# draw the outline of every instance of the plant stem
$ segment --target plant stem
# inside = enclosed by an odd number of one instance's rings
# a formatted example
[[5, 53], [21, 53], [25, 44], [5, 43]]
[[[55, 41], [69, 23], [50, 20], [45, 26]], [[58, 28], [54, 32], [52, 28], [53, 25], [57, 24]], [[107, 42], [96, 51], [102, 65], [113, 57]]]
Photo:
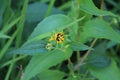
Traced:
[[[79, 68], [83, 62], [87, 57], [88, 55], [91, 51], [90, 48], [79, 62], [76, 66], [75, 64], [74, 70], [76, 71], [78, 68], [79, 70]], [[98, 38], [94, 39], [90, 46], [91, 49], [93, 47], [97, 40], [97, 39]], [[104, 0], [101, 0], [101, 5], [100, 9], [102, 10], [104, 5]], [[101, 19], [103, 19], [103, 16], [100, 16]]]
[[[101, 0], [101, 4], [100, 9], [103, 10], [104, 6], [104, 0]], [[100, 16], [101, 19], [103, 19], [103, 16]]]
[[[88, 55], [91, 51], [91, 49], [89, 49], [85, 54], [82, 59], [81, 59], [77, 65], [75, 65], [74, 69], [76, 72], [77, 68], [78, 70], [79, 68]], [[94, 39], [90, 46], [90, 48], [92, 48], [96, 42], [97, 41], [97, 37], [96, 39]]]
[[45, 15], [46, 18], [49, 14], [50, 14], [55, 2], [55, 0], [51, 0], [47, 11]]
[[66, 55], [66, 56], [68, 59], [68, 67], [73, 78], [76, 78], [73, 68], [73, 65], [69, 57], [68, 58], [68, 53], [65, 48], [64, 50], [62, 50]]
[[22, 40], [22, 35], [24, 26], [25, 18], [26, 13], [29, 0], [25, 0], [24, 3], [23, 8], [21, 14], [21, 19], [19, 23], [18, 24], [19, 30], [18, 34], [19, 33], [17, 37], [16, 38], [16, 45], [19, 46], [21, 44]]
[[0, 53], [0, 59], [2, 59], [2, 57], [3, 57], [5, 53], [8, 49], [16, 36], [19, 30], [18, 28], [14, 33], [10, 39], [9, 41], [8, 39], [8, 41], [3, 48]]
[[[5, 80], [9, 80], [9, 77], [13, 67], [14, 63], [14, 62], [11, 63], [11, 64], [5, 77]], [[15, 59], [15, 54], [13, 57], [13, 61]]]

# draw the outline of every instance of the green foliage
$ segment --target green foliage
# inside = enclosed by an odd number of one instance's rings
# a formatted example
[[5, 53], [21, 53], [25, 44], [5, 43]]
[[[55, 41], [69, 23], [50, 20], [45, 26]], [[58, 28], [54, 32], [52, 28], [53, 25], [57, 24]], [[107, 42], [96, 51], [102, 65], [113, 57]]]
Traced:
[[89, 67], [101, 69], [102, 68], [108, 67], [109, 66], [111, 61], [109, 57], [107, 56], [105, 50], [106, 52], [106, 44], [108, 43], [104, 42], [100, 44], [96, 47], [95, 48], [93, 52], [92, 51], [90, 55], [89, 55], [87, 60], [88, 64]]
[[[119, 42], [120, 44], [120, 32], [119, 28], [120, 18], [119, 11], [120, 1], [114, 0], [101, 0], [97, 2], [94, 0], [38, 0], [17, 0], [19, 1], [11, 0], [0, 0], [0, 79], [5, 80], [97, 80], [120, 80], [120, 69], [119, 65], [120, 61], [119, 51], [120, 47]], [[61, 44], [56, 42], [61, 41]], [[112, 8], [108, 7], [112, 5]], [[57, 34], [61, 32], [62, 34]]]
[[[109, 24], [104, 21], [100, 19], [93, 19], [93, 20], [86, 22], [84, 26], [83, 27], [83, 34], [87, 36], [86, 37], [100, 38], [108, 39], [119, 43], [120, 42], [120, 38], [119, 34], [112, 29], [110, 25], [109, 27]], [[88, 31], [89, 33], [90, 34], [87, 33]]]
[[[57, 50], [57, 49], [53, 51], [48, 53], [45, 55], [39, 56], [35, 56], [31, 59], [29, 64], [26, 69], [24, 75], [23, 80], [28, 80], [33, 77], [37, 74], [40, 73], [45, 70], [49, 68], [50, 67], [57, 65], [57, 64], [62, 62], [63, 61], [67, 59], [69, 59], [69, 57], [70, 57], [72, 53], [70, 52], [73, 52], [69, 49], [65, 51], [67, 52], [65, 52], [61, 50]], [[49, 60], [49, 64], [48, 62]]]
[[116, 16], [116, 15], [110, 12], [106, 11], [102, 11], [97, 8], [92, 1], [93, 0], [81, 0], [82, 2], [80, 6], [80, 8], [81, 10], [86, 12], [87, 13], [98, 16], [108, 16], [106, 15], [112, 16]]
[[[48, 80], [49, 77], [49, 80], [60, 80], [64, 77], [65, 73], [57, 70], [46, 70], [44, 71], [40, 73], [39, 73], [38, 77], [42, 80]], [[46, 73], [47, 73], [47, 74], [46, 75]]]
[[0, 34], [0, 38], [10, 38], [10, 37], [1, 33]]
[[88, 46], [83, 44], [79, 42], [72, 42], [70, 47], [75, 51], [84, 50], [88, 50], [89, 49], [94, 50]]
[[[33, 39], [31, 40], [35, 39], [36, 41], [38, 39], [39, 40], [46, 37], [51, 35], [53, 31], [54, 33], [55, 29], [56, 31], [60, 30], [59, 31], [69, 26], [66, 25], [70, 23], [70, 19], [66, 16], [59, 14], [61, 15], [56, 15], [50, 16], [45, 19], [41, 22], [39, 22], [41, 23], [37, 25], [37, 26], [32, 33], [29, 39], [29, 40]], [[42, 30], [41, 28], [42, 26]]]
[[1, 0], [0, 3], [0, 26], [1, 26], [3, 19], [2, 21], [4, 10], [5, 12], [6, 4], [6, 0]]
[[115, 80], [119, 80], [120, 76], [120, 71], [116, 65], [115, 61], [111, 61], [113, 62], [107, 67], [102, 69], [94, 69], [90, 68], [91, 74], [92, 74], [96, 77], [101, 80], [107, 80], [105, 79], [113, 80], [114, 79]]

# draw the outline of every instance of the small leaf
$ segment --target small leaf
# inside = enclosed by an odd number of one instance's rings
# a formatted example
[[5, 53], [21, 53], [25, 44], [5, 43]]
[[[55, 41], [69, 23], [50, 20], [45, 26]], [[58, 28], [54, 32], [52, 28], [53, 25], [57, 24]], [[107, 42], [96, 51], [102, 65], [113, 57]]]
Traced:
[[79, 42], [72, 42], [70, 46], [74, 51], [84, 50], [82, 51], [87, 50], [89, 49], [94, 50], [88, 46], [83, 44]]
[[42, 71], [46, 70], [51, 67], [56, 65], [69, 58], [72, 54], [72, 52], [70, 48], [66, 50], [69, 52], [67, 53], [66, 53], [60, 50], [57, 50], [57, 49], [44, 55], [38, 56], [33, 56], [31, 60], [30, 61], [30, 62], [26, 68], [25, 71], [24, 75], [23, 80], [29, 80], [30, 79], [39, 73], [44, 72]]
[[65, 75], [65, 73], [57, 70], [46, 70], [40, 73], [39, 74], [39, 79], [42, 80], [48, 80], [49, 77], [49, 80], [62, 80], [62, 79]]
[[106, 15], [112, 16], [116, 16], [116, 15], [112, 13], [107, 11], [103, 11], [97, 8], [94, 4], [92, 0], [82, 0], [82, 2], [80, 6], [80, 10], [81, 10], [87, 13], [98, 16], [108, 16]]
[[111, 28], [111, 26], [109, 26], [109, 24], [104, 21], [100, 19], [96, 18], [96, 19], [91, 20], [85, 23], [84, 27], [83, 25], [83, 30], [82, 34], [84, 34], [84, 36], [88, 38], [89, 37], [97, 38], [101, 38], [108, 39], [112, 41], [117, 42], [119, 43], [120, 41], [120, 35]]

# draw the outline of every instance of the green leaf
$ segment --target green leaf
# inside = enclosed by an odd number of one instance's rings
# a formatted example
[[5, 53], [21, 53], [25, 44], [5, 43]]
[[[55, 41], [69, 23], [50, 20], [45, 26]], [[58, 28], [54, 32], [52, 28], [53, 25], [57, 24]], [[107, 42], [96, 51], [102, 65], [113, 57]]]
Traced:
[[80, 5], [80, 10], [81, 10], [87, 13], [98, 16], [109, 16], [107, 15], [112, 16], [116, 16], [116, 15], [112, 13], [107, 11], [103, 11], [97, 8], [94, 4], [92, 0], [82, 0], [82, 3]]
[[41, 22], [39, 23], [32, 33], [30, 37], [26, 43], [27, 44], [28, 43], [36, 40], [36, 41], [44, 38], [51, 35], [52, 33], [56, 31], [60, 31], [66, 28], [71, 26], [77, 22], [82, 20], [86, 17], [83, 17], [71, 23], [71, 21], [68, 16], [62, 15], [63, 14], [59, 14], [57, 15], [53, 15], [46, 18]]
[[49, 35], [53, 33], [51, 32], [57, 31], [55, 30], [59, 31], [66, 28], [67, 27], [69, 26], [65, 26], [71, 22], [69, 18], [70, 17], [68, 17], [64, 15], [59, 14], [57, 15], [50, 16], [46, 18], [41, 22], [39, 23], [32, 33], [29, 39], [29, 41], [37, 40], [47, 37], [45, 36], [49, 36]]
[[83, 44], [79, 42], [72, 42], [70, 46], [74, 51], [84, 50], [82, 51], [87, 50], [89, 49], [94, 50], [88, 46]]
[[6, 6], [6, 0], [0, 0], [0, 25], [1, 27], [3, 16], [3, 14], [5, 10]]
[[120, 78], [120, 71], [117, 66], [115, 62], [116, 61], [112, 61], [112, 63], [110, 64], [111, 65], [105, 68], [98, 69], [92, 68], [89, 67], [89, 69], [92, 75], [99, 79], [100, 80], [119, 80]]
[[0, 34], [0, 39], [3, 38], [10, 38], [10, 37], [1, 33]]
[[107, 45], [107, 48], [111, 48], [115, 46], [116, 44], [117, 46], [117, 42], [109, 41]]
[[83, 27], [83, 32], [80, 33], [84, 34], [84, 36], [88, 38], [89, 37], [98, 38], [102, 38], [106, 39], [116, 42], [118, 42], [119, 44], [120, 40], [120, 35], [111, 28], [111, 26], [109, 26], [109, 24], [104, 21], [100, 19], [96, 18], [96, 19], [91, 20], [85, 23], [85, 25]]
[[4, 33], [8, 32], [13, 26], [14, 28], [14, 25], [22, 18], [20, 17], [17, 18], [12, 21], [11, 19], [11, 22], [5, 25], [2, 30], [1, 32]]
[[68, 49], [67, 50], [68, 53], [64, 52], [66, 51], [57, 50], [57, 49], [51, 52], [50, 52], [47, 54], [40, 56], [33, 56], [30, 62], [26, 68], [25, 71], [24, 75], [23, 80], [29, 80], [30, 79], [39, 73], [44, 72], [42, 71], [46, 70], [51, 67], [56, 65], [69, 58], [72, 54], [72, 52], [70, 48]]
[[106, 55], [106, 42], [103, 42], [101, 43], [95, 47], [95, 48], [88, 56], [88, 58], [86, 62], [87, 62], [89, 67], [100, 68], [100, 69], [106, 67], [108, 67], [109, 66], [111, 62], [110, 58]]
[[49, 80], [47, 79], [52, 80], [62, 80], [62, 79], [66, 74], [63, 72], [56, 70], [46, 70], [40, 73], [39, 74], [39, 79], [42, 80]]
[[[88, 62], [88, 66], [96, 68], [103, 68], [109, 66], [111, 61], [108, 57], [104, 56], [98, 56], [95, 58], [89, 59]], [[94, 53], [92, 53], [92, 56], [97, 55]]]
[[9, 54], [20, 54], [33, 55], [43, 54], [48, 52], [48, 50], [46, 48], [47, 43], [45, 43], [45, 42], [41, 40], [42, 41], [38, 41], [30, 43], [26, 45], [24, 45], [20, 48], [9, 51]]
[[[48, 8], [48, 5], [44, 3], [39, 2], [35, 2], [33, 3], [28, 5], [28, 7], [26, 15], [26, 21], [30, 23], [33, 22], [37, 22], [43, 19]], [[60, 14], [64, 13], [63, 12], [53, 7], [51, 11], [51, 14], [49, 15], [58, 14], [59, 13]], [[33, 12], [33, 10], [34, 10], [34, 11]]]

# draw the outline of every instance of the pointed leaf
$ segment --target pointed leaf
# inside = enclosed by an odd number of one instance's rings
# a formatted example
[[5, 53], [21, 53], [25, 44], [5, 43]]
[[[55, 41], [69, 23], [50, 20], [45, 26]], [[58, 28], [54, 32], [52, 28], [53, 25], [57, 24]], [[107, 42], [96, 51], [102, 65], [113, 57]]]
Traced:
[[82, 0], [82, 2], [80, 6], [80, 10], [81, 10], [87, 13], [98, 16], [108, 16], [106, 15], [112, 16], [116, 16], [116, 15], [112, 13], [107, 11], [103, 11], [97, 8], [94, 4], [92, 0]]
[[79, 42], [72, 42], [70, 46], [74, 51], [77, 51], [82, 50], [82, 51], [90, 49], [93, 50], [93, 49], [88, 46], [83, 44]]
[[97, 18], [98, 19], [94, 19], [87, 22], [85, 24], [83, 27], [83, 33], [85, 36], [86, 37], [102, 38], [112, 40], [110, 41], [118, 42], [119, 44], [120, 40], [120, 35], [111, 28], [111, 26], [109, 26], [109, 24], [102, 20]]
[[0, 34], [0, 38], [10, 38], [10, 37], [1, 33]]
[[47, 54], [40, 56], [33, 56], [33, 57], [27, 67], [26, 67], [24, 75], [23, 80], [29, 80], [37, 74], [42, 72], [42, 71], [46, 70], [51, 67], [56, 65], [67, 59], [71, 56], [72, 52], [71, 49], [67, 49], [68, 53], [69, 54], [62, 52], [64, 51], [59, 50], [55, 50], [51, 52], [50, 52]]
[[45, 42], [41, 40], [41, 41], [32, 42], [26, 45], [24, 45], [20, 48], [9, 51], [9, 54], [20, 54], [33, 55], [43, 54], [48, 52], [48, 50], [46, 48], [46, 43]]
[[44, 38], [50, 35], [55, 31], [57, 30], [58, 31], [62, 30], [70, 26], [66, 26], [71, 22], [69, 18], [69, 17], [66, 16], [61, 14], [57, 14], [59, 15], [53, 15], [46, 18], [38, 24], [36, 28], [35, 28], [27, 42], [27, 43], [30, 42], [37, 40], [43, 39]]

